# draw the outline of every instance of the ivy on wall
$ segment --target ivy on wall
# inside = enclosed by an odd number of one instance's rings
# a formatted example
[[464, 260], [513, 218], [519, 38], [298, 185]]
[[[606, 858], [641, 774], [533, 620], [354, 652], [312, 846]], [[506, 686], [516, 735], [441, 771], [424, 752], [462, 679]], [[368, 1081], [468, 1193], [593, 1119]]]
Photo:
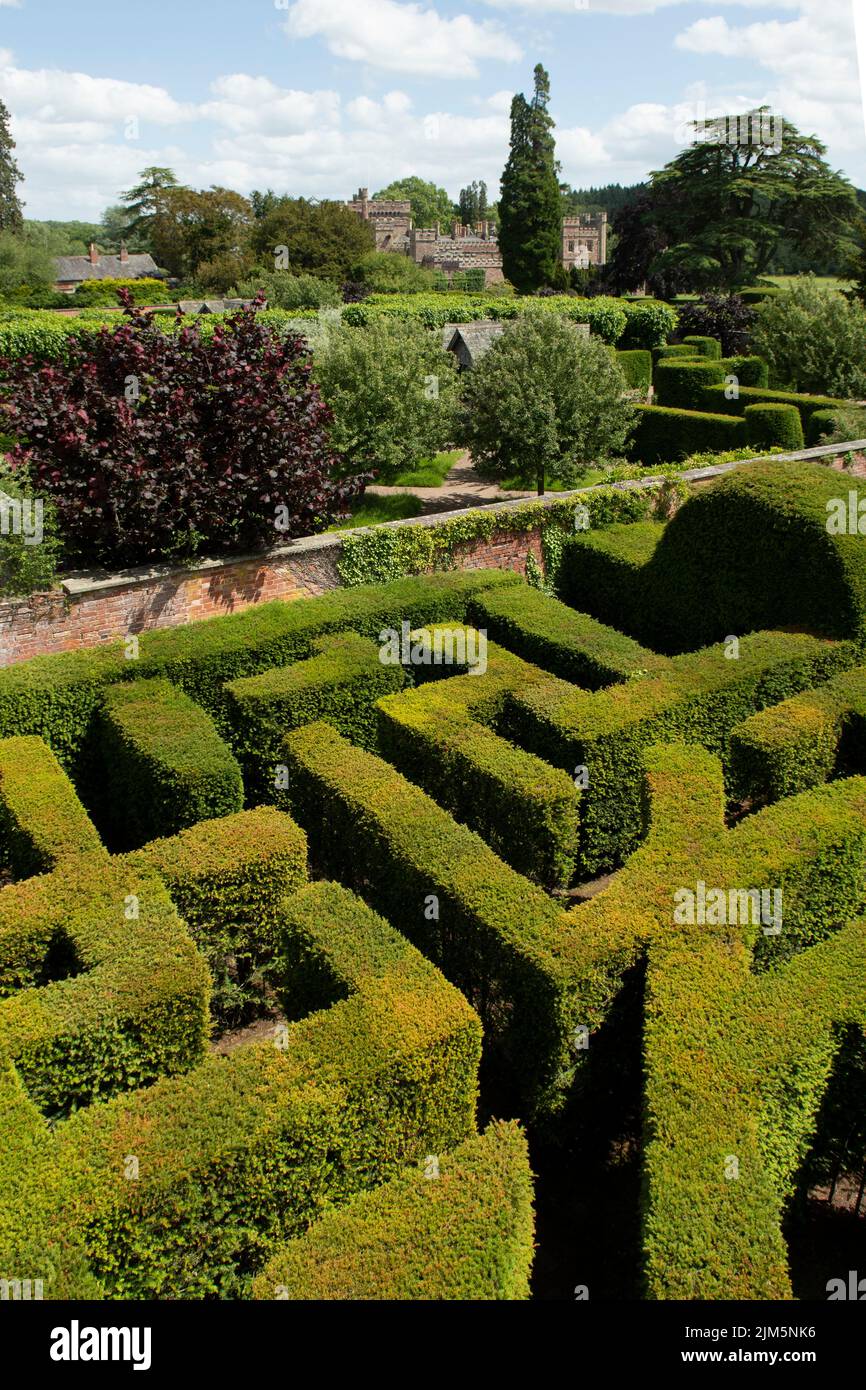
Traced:
[[[350, 587], [368, 583], [379, 583], [432, 571], [457, 568], [462, 547], [488, 541], [495, 537], [526, 535], [540, 530], [546, 582], [553, 583], [565, 540], [574, 530], [608, 526], [612, 524], [668, 515], [688, 493], [687, 485], [669, 481], [640, 490], [604, 486], [573, 493], [549, 504], [533, 501], [503, 512], [485, 506], [437, 524], [423, 525], [408, 523], [373, 527], [345, 537], [337, 568], [343, 586]], [[527, 562], [527, 571], [533, 582], [541, 582], [540, 568]]]

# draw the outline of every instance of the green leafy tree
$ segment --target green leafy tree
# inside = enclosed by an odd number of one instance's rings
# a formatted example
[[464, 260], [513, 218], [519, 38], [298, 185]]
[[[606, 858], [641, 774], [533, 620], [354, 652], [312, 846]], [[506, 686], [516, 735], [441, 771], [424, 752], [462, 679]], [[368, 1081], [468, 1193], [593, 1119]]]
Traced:
[[161, 166], [149, 166], [140, 172], [138, 185], [120, 194], [121, 201], [127, 210], [127, 234], [137, 238], [150, 248], [150, 234], [154, 221], [163, 208], [167, 194], [181, 187], [172, 170]]
[[27, 240], [8, 231], [2, 231], [0, 235], [0, 298], [26, 304], [36, 294], [37, 298], [50, 291], [55, 279], [54, 265], [50, 255], [41, 246], [30, 244]]
[[23, 230], [23, 220], [22, 207], [17, 192], [17, 184], [22, 181], [23, 177], [14, 159], [15, 144], [9, 131], [10, 112], [0, 99], [0, 231], [8, 231], [18, 234]]
[[416, 176], [410, 176], [393, 182], [373, 195], [375, 199], [392, 200], [409, 200], [412, 206], [412, 217], [416, 227], [428, 228], [436, 225], [436, 223], [449, 224], [454, 216], [454, 206], [451, 198], [446, 190]]
[[375, 249], [375, 239], [371, 225], [341, 203], [331, 201], [315, 202], [300, 198], [282, 200], [252, 227], [250, 244], [261, 264], [271, 263], [275, 269], [287, 269], [295, 274], [310, 274], [339, 282], [348, 281], [352, 269], [365, 254]]
[[352, 278], [365, 286], [372, 292], [385, 293], [408, 293], [434, 290], [436, 281], [433, 273], [406, 256], [392, 252], [373, 251], [364, 256], [353, 269]]
[[481, 471], [500, 477], [518, 476], [535, 482], [540, 496], [548, 479], [575, 484], [587, 467], [622, 453], [632, 427], [633, 411], [625, 395], [626, 382], [612, 352], [597, 338], [580, 336], [573, 324], [559, 315], [537, 309], [511, 321], [473, 369], [465, 375], [456, 439], [468, 448]]
[[260, 220], [273, 210], [281, 201], [280, 197], [271, 188], [265, 191], [253, 190], [250, 194], [249, 200], [255, 219]]
[[439, 337], [416, 324], [379, 318], [363, 329], [343, 325], [330, 331], [314, 357], [314, 374], [325, 398], [335, 415], [331, 435], [334, 448], [344, 457], [346, 474], [375, 469], [378, 481], [385, 483], [403, 469], [414, 469], [448, 445], [452, 436], [454, 408], [457, 396], [457, 375], [454, 357], [440, 348]]
[[129, 211], [122, 203], [107, 207], [103, 212], [98, 232], [91, 240], [97, 241], [103, 250], [117, 252], [122, 244], [126, 244], [131, 249], [138, 250], [141, 239], [137, 236], [130, 236], [130, 220]]
[[217, 288], [217, 280], [225, 290], [252, 266], [254, 259], [249, 247], [252, 212], [248, 201], [235, 191], [215, 186], [209, 189], [197, 191], [180, 187], [166, 189], [161, 193], [158, 208], [149, 225], [148, 238], [152, 252], [158, 264], [177, 277], [198, 277], [200, 269], [207, 266], [203, 277], [208, 288]]
[[826, 148], [816, 137], [804, 135], [793, 125], [763, 108], [695, 126], [696, 140], [661, 171], [652, 174], [651, 189], [653, 201], [651, 222], [664, 244], [650, 263], [649, 274], [682, 273], [693, 288], [737, 288], [766, 272], [781, 242], [820, 260], [851, 246], [852, 226], [857, 213], [856, 192], [844, 176], [832, 170], [824, 158]]
[[768, 360], [774, 383], [794, 390], [857, 399], [866, 397], [866, 307], [810, 276], [805, 276], [787, 286], [777, 295], [769, 297], [759, 306], [752, 332], [752, 350]]
[[480, 221], [489, 220], [489, 211], [488, 196], [486, 183], [482, 181], [475, 181], [459, 191], [459, 208], [461, 221], [466, 225], [474, 225]]
[[534, 69], [534, 95], [530, 103], [519, 93], [512, 100], [510, 153], [502, 178], [499, 206], [499, 240], [505, 276], [522, 292], [531, 292], [552, 283], [561, 248], [561, 206], [552, 119], [548, 111], [550, 91], [548, 74], [540, 64]]
[[77, 255], [86, 254], [90, 242], [98, 242], [103, 245], [101, 224], [73, 221], [42, 221], [25, 218], [23, 226], [23, 238], [29, 245], [42, 251], [49, 256]]
[[254, 299], [259, 292], [263, 292], [269, 306], [288, 310], [316, 308], [339, 307], [342, 302], [340, 291], [333, 282], [309, 275], [294, 275], [287, 271], [278, 271], [256, 268], [237, 284], [237, 295], [247, 299]]

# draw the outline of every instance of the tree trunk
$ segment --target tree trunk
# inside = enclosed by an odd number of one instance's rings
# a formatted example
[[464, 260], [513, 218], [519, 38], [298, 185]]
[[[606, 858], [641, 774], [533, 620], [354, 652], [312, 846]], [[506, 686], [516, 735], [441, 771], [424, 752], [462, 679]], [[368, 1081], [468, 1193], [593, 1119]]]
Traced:
[[537, 474], [537, 492], [538, 496], [543, 496], [545, 493], [545, 471], [542, 467]]

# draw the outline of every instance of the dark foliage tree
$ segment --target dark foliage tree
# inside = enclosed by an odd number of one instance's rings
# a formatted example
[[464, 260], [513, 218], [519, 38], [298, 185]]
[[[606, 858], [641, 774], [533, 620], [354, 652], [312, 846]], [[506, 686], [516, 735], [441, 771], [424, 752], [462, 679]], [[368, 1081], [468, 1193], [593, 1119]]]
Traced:
[[17, 184], [24, 179], [14, 159], [15, 144], [9, 131], [10, 112], [0, 99], [0, 232], [7, 231], [19, 235], [23, 228], [22, 206], [17, 193]]
[[505, 276], [522, 292], [531, 292], [552, 283], [561, 248], [561, 208], [552, 119], [548, 111], [550, 91], [548, 74], [540, 64], [534, 69], [534, 95], [530, 103], [519, 93], [512, 100], [510, 153], [502, 178], [499, 206], [499, 240]]
[[167, 193], [180, 187], [176, 177], [171, 169], [161, 166], [148, 166], [139, 174], [139, 182], [131, 189], [120, 194], [121, 203], [126, 206], [127, 218], [125, 234], [150, 248], [150, 233], [154, 220], [163, 207]]
[[678, 332], [680, 336], [693, 335], [710, 336], [721, 340], [723, 356], [730, 356], [749, 352], [751, 331], [756, 319], [756, 311], [738, 296], [707, 292], [701, 301], [684, 304], [678, 308], [679, 316]]
[[132, 308], [130, 294], [124, 293], [126, 320], [121, 327], [70, 340], [65, 363], [38, 367], [28, 358], [0, 361], [5, 396], [0, 412], [6, 430], [23, 440], [7, 456], [14, 470], [22, 469], [55, 505], [69, 558], [89, 564], [124, 565], [201, 553], [242, 552], [318, 531], [345, 514], [363, 479], [336, 480], [339, 465], [330, 442], [331, 415], [311, 377], [309, 355], [301, 338], [282, 338], [250, 308], [228, 318], [206, 333], [200, 324], [164, 331], [147, 312]]
[[375, 249], [375, 237], [370, 224], [341, 203], [326, 201], [318, 203], [301, 198], [283, 200], [252, 227], [251, 246], [262, 264], [288, 270], [296, 274], [307, 273], [342, 283], [351, 278], [353, 269], [365, 254]]

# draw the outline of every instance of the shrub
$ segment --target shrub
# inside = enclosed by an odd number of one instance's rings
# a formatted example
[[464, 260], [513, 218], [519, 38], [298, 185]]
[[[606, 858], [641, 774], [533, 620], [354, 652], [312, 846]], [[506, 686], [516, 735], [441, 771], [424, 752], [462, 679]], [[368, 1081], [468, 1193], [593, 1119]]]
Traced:
[[654, 367], [660, 360], [677, 357], [692, 360], [696, 359], [697, 355], [693, 347], [682, 344], [663, 344], [652, 349], [652, 358]]
[[825, 443], [831, 444], [866, 438], [866, 410], [854, 408], [838, 407], [834, 409], [824, 408], [813, 411], [809, 417], [806, 427], [806, 443], [810, 447]]
[[243, 785], [239, 766], [217, 733], [211, 717], [188, 696], [167, 681], [158, 679], [127, 682], [109, 688], [105, 695], [100, 734], [103, 771], [102, 793], [106, 800], [105, 813], [116, 841], [133, 848], [161, 833], [170, 834], [205, 819], [237, 812], [243, 806]]
[[752, 328], [755, 320], [755, 311], [745, 300], [742, 294], [728, 295], [708, 293], [699, 301], [688, 302], [678, 306], [680, 332], [687, 335], [708, 335], [720, 342], [724, 357], [749, 352]]
[[343, 515], [358, 483], [333, 480], [334, 459], [326, 436], [330, 415], [310, 377], [310, 367], [299, 339], [283, 340], [248, 308], [226, 319], [205, 334], [198, 323], [175, 334], [163, 334], [150, 315], [127, 306], [127, 321], [120, 327], [66, 340], [66, 364], [35, 369], [27, 359], [0, 361], [7, 396], [2, 408], [9, 426], [23, 441], [8, 455], [14, 469], [26, 464], [34, 483], [54, 501], [69, 554], [90, 564], [126, 565], [165, 556], [192, 555], [200, 550], [244, 552], [289, 536], [307, 535]]
[[825, 286], [811, 277], [801, 277], [760, 306], [753, 336], [754, 349], [769, 362], [773, 383], [801, 392], [857, 399], [866, 395], [866, 306], [848, 299], [839, 291]]
[[115, 309], [119, 302], [119, 291], [127, 291], [132, 303], [136, 305], [159, 304], [172, 301], [172, 294], [163, 280], [151, 277], [135, 278], [111, 278], [87, 280], [82, 282], [68, 299], [69, 307], [107, 306]]
[[745, 422], [733, 416], [702, 411], [674, 409], [660, 406], [637, 405], [636, 410], [636, 428], [629, 452], [631, 457], [648, 466], [684, 458], [694, 453], [723, 451], [737, 448], [745, 439]]
[[632, 426], [632, 408], [624, 396], [624, 374], [600, 340], [579, 336], [566, 321], [540, 310], [509, 325], [465, 378], [457, 437], [469, 448], [476, 463], [495, 476], [515, 475], [535, 480], [540, 494], [548, 477], [573, 484], [584, 467], [622, 451]]
[[46, 252], [8, 231], [0, 231], [0, 300], [10, 300], [14, 302], [27, 302], [30, 297], [49, 294], [55, 278], [53, 262]]
[[26, 469], [17, 474], [10, 469], [4, 458], [0, 455], [0, 597], [9, 597], [52, 588], [55, 581], [57, 565], [62, 547], [57, 531], [56, 511], [51, 502], [28, 485]]
[[693, 347], [698, 355], [707, 359], [718, 361], [722, 355], [721, 344], [720, 340], [712, 336], [700, 335], [689, 335], [683, 338], [683, 344]]
[[744, 414], [748, 442], [760, 447], [778, 447], [791, 452], [802, 449], [804, 445], [803, 427], [799, 411], [795, 406], [780, 403], [746, 405]]
[[703, 405], [703, 391], [706, 386], [723, 384], [725, 373], [720, 362], [703, 358], [690, 360], [670, 359], [663, 358], [657, 362], [654, 374], [655, 393], [658, 405], [685, 410], [700, 410]]
[[652, 359], [649, 351], [641, 349], [617, 350], [616, 359], [624, 375], [627, 385], [631, 389], [641, 391], [644, 395], [648, 392], [652, 379]]
[[[239, 1048], [229, 1057], [210, 1055], [191, 1071], [74, 1115], [57, 1134], [56, 1162], [70, 1178], [59, 1220], [80, 1230], [92, 1268], [115, 1298], [239, 1297], [249, 1292], [249, 1281], [279, 1244], [303, 1231], [321, 1210], [392, 1176], [431, 1153], [446, 1152], [472, 1134], [481, 1038], [478, 1020], [456, 990], [395, 931], [358, 899], [333, 884], [318, 883], [284, 900], [279, 927], [289, 960], [283, 983], [291, 1023], [280, 1046], [272, 1040]], [[139, 1158], [139, 1182], [126, 1179], [119, 1148]]]
[[526, 1140], [515, 1122], [493, 1122], [481, 1137], [477, 1135], [437, 1161], [435, 1180], [421, 1168], [407, 1171], [373, 1193], [360, 1195], [339, 1212], [329, 1213], [296, 1240], [281, 1248], [254, 1282], [253, 1296], [260, 1299], [287, 1298], [297, 1300], [516, 1300], [529, 1298], [529, 1275], [533, 1254], [532, 1182]]
[[354, 742], [372, 748], [376, 741], [376, 699], [403, 686], [404, 674], [402, 666], [384, 664], [379, 658], [379, 645], [370, 639], [348, 631], [315, 639], [311, 658], [228, 683], [226, 689], [235, 749], [244, 769], [248, 791], [257, 799], [274, 800], [275, 768], [280, 764], [282, 740], [288, 730], [324, 717]]
[[42, 739], [31, 736], [0, 740], [0, 865], [19, 879], [50, 871], [66, 855], [103, 853], [103, 846], [66, 775], [54, 755]]
[[[408, 293], [429, 291], [435, 287], [433, 273], [407, 256], [385, 251], [370, 251], [353, 267], [352, 278], [368, 287], [371, 292], [382, 293]], [[480, 289], [484, 289], [482, 269]], [[469, 288], [461, 285], [454, 288]]]
[[344, 324], [329, 332], [315, 358], [315, 376], [324, 397], [333, 412], [332, 444], [342, 457], [345, 472], [374, 469], [382, 483], [404, 468], [413, 468], [446, 447], [451, 441], [454, 405], [457, 394], [457, 373], [453, 355], [443, 351], [437, 338], [418, 325], [378, 319], [363, 331]]
[[762, 358], [752, 355], [724, 357], [720, 360], [726, 376], [734, 376], [739, 386], [758, 387], [764, 389], [768, 388], [769, 376], [768, 366]]
[[237, 296], [254, 300], [259, 294], [263, 294], [269, 306], [289, 311], [302, 308], [321, 308], [338, 307], [342, 302], [340, 291], [333, 282], [309, 275], [264, 269], [252, 270], [236, 287]]
[[736, 394], [731, 393], [726, 385], [707, 385], [704, 391], [701, 408], [708, 410], [743, 416], [746, 406], [753, 404], [786, 404], [796, 406], [801, 416], [805, 430], [814, 411], [843, 406], [843, 402], [824, 396], [813, 396], [806, 394], [754, 387], [739, 386]]
[[635, 302], [626, 303], [626, 322], [624, 330], [618, 340], [618, 346], [624, 350], [635, 349], [649, 350], [665, 343], [668, 336], [677, 328], [678, 314], [671, 306], [657, 301], [647, 300], [639, 300]]

